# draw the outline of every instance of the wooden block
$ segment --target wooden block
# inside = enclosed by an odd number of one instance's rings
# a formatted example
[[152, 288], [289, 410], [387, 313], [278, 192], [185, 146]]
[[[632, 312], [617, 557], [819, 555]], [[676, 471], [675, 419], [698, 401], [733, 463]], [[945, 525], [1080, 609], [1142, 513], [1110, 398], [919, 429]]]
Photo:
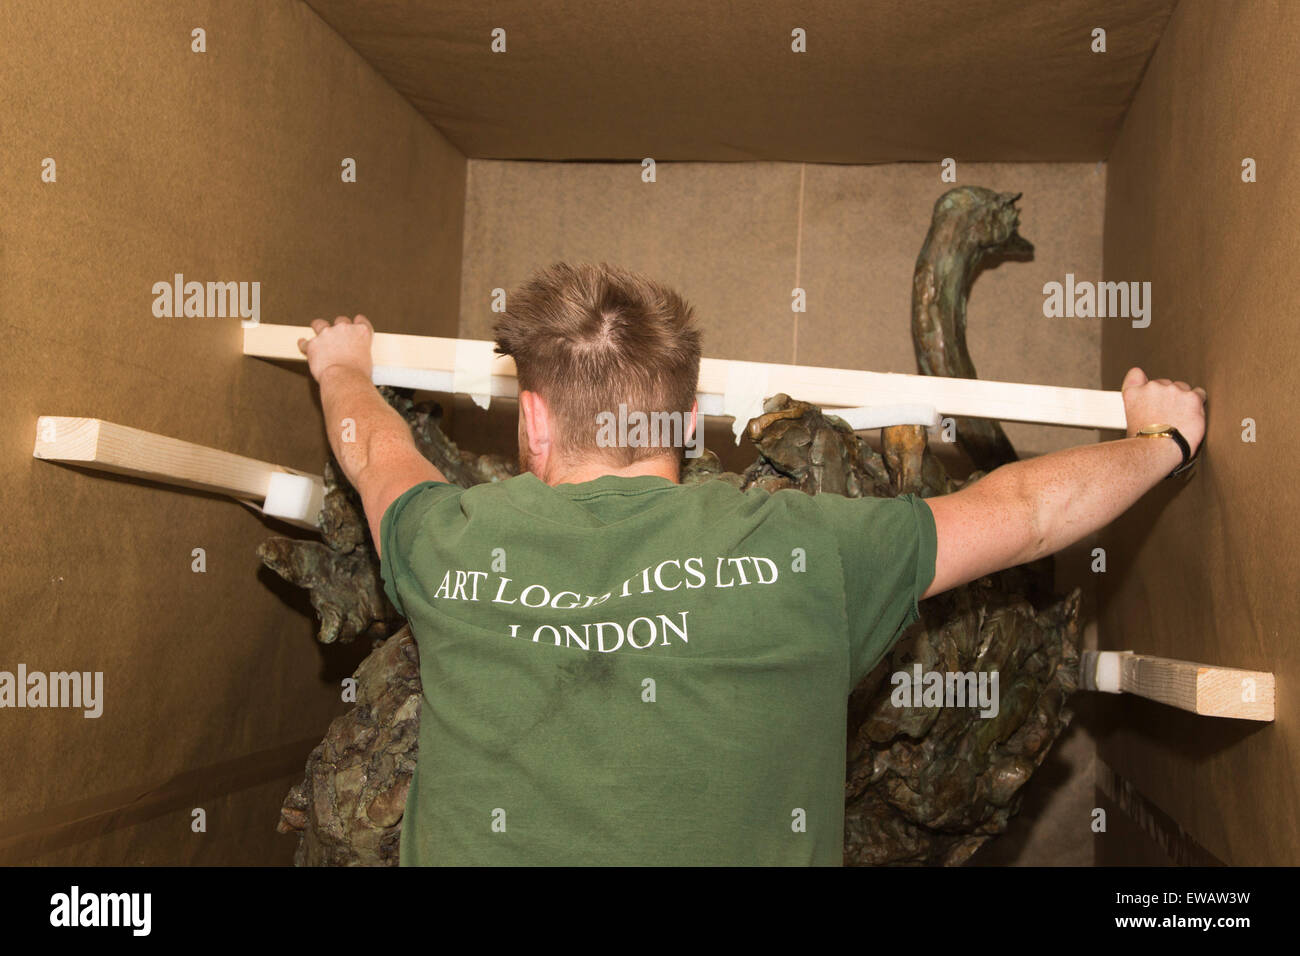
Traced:
[[[920, 405], [934, 407], [940, 414], [1125, 431], [1126, 419], [1121, 392], [941, 377], [761, 363], [745, 363], [764, 367], [767, 379], [766, 394], [781, 393], [828, 408]], [[453, 374], [458, 339], [376, 332], [371, 355], [376, 366]], [[315, 335], [309, 327], [261, 324], [244, 328], [244, 353], [250, 356], [289, 361], [305, 361], [297, 340]], [[716, 400], [705, 401], [706, 397], [726, 395], [731, 360], [702, 358], [699, 385], [702, 407], [714, 412], [720, 407]], [[498, 355], [491, 368], [493, 395], [514, 395], [509, 383], [517, 374], [511, 358]]]
[[[293, 469], [98, 419], [50, 416], [39, 416], [33, 455], [39, 459], [77, 464], [99, 470], [223, 494], [242, 500], [265, 501], [273, 473], [280, 472], [312, 480], [319, 491], [312, 499], [317, 512], [323, 499], [323, 483], [320, 477]], [[298, 518], [283, 516], [284, 520], [315, 531], [314, 514]]]
[[1202, 715], [1264, 721], [1274, 721], [1274, 675], [1270, 673], [1209, 665], [1129, 653], [1120, 658], [1120, 685], [1122, 690]]
[[1087, 651], [1080, 657], [1081, 688], [1115, 693], [1129, 693], [1202, 715], [1262, 721], [1274, 721], [1275, 681], [1272, 673], [1209, 665], [1139, 654], [1129, 651]]

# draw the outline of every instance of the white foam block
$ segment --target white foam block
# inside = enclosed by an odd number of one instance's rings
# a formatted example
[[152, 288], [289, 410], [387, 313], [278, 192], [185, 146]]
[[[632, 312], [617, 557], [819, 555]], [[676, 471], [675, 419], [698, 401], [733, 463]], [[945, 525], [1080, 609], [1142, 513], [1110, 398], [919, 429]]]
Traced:
[[318, 479], [281, 472], [271, 472], [262, 511], [266, 514], [290, 520], [302, 521], [313, 525], [323, 503], [323, 488]]
[[1099, 651], [1096, 657], [1095, 684], [1097, 690], [1112, 693], [1121, 693], [1121, 656], [1129, 652], [1106, 651]]
[[932, 406], [917, 404], [898, 404], [896, 405], [879, 405], [840, 409], [827, 409], [828, 414], [833, 414], [847, 422], [855, 430], [873, 429], [896, 425], [911, 424], [933, 427], [938, 424], [939, 417], [936, 409]]
[[722, 405], [722, 413], [733, 417], [733, 431], [735, 443], [739, 444], [741, 436], [750, 420], [763, 414], [763, 400], [767, 397], [768, 381], [768, 369], [765, 364], [733, 360], [728, 362], [726, 384]]
[[698, 416], [723, 416], [723, 396], [718, 394], [706, 393], [697, 393], [698, 411]]
[[489, 407], [492, 390], [492, 373], [495, 343], [490, 340], [469, 340], [459, 339], [456, 344], [455, 365], [453, 380], [453, 392], [469, 394], [476, 405], [484, 409]]

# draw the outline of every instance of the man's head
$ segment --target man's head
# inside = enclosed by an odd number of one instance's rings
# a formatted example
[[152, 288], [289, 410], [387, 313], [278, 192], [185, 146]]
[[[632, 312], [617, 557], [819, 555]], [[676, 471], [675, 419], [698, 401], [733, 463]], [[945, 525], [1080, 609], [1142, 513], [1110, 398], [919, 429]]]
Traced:
[[[548, 482], [573, 473], [671, 470], [675, 474], [682, 455], [682, 446], [694, 440], [695, 400], [701, 352], [699, 331], [693, 327], [693, 310], [676, 292], [638, 273], [607, 265], [557, 263], [543, 270], [508, 296], [506, 310], [493, 329], [498, 353], [514, 357], [520, 392], [520, 465]], [[669, 447], [654, 427], [636, 428], [639, 421], [678, 426]]]

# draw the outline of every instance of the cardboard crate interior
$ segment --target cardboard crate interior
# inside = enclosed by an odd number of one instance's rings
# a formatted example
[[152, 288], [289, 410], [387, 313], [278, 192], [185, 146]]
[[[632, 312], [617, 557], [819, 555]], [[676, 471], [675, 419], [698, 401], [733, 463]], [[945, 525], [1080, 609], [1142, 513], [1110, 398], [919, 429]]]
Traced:
[[[217, 496], [41, 463], [30, 456], [38, 415], [94, 417], [318, 474], [327, 453], [314, 386], [303, 368], [244, 358], [238, 319], [154, 316], [152, 286], [177, 274], [201, 281], [258, 281], [261, 321], [291, 325], [362, 311], [383, 332], [490, 339], [493, 294], [557, 259], [609, 261], [650, 273], [680, 289], [698, 310], [708, 357], [914, 373], [909, 326], [911, 271], [950, 158], [959, 183], [1021, 193], [1021, 232], [1037, 246], [1033, 261], [1004, 263], [977, 278], [969, 308], [969, 346], [982, 379], [1115, 390], [1129, 366], [1203, 385], [1210, 395], [1206, 453], [1194, 481], [1162, 488], [1058, 563], [1060, 585], [1085, 584], [1094, 646], [1276, 672], [1281, 687], [1300, 679], [1296, 642], [1300, 525], [1290, 398], [1299, 357], [1295, 98], [1300, 6], [1286, 2], [936, 0], [923, 4], [662, 1], [657, 4], [267, 0], [263, 2], [7, 0], [0, 12], [0, 299], [9, 412], [3, 460], [7, 532], [0, 540], [7, 627], [0, 667], [106, 672], [105, 714], [0, 712], [7, 776], [0, 811], [0, 860], [48, 863], [285, 863], [294, 840], [273, 834], [280, 802], [340, 703], [338, 687], [367, 648], [318, 646], [306, 599], [257, 564], [264, 521]], [[1300, 703], [1283, 695], [1274, 724], [1210, 720], [1131, 697], [1090, 703], [1035, 782], [1022, 820], [988, 862], [1120, 863], [1159, 857], [1154, 839], [1096, 839], [1087, 826], [1095, 805], [1121, 814], [1118, 778], [1219, 861], [1295, 864], [1300, 828], [1294, 789]], [[1074, 279], [1151, 282], [1151, 322], [1044, 316], [1044, 284]], [[509, 451], [515, 428], [508, 401], [484, 411], [445, 396], [453, 438], [478, 451]], [[1092, 431], [1010, 423], [1006, 432], [1024, 456], [1109, 437]], [[1106, 548], [1106, 573], [1090, 572], [1092, 547]], [[729, 439], [729, 423], [710, 423], [710, 446]], [[191, 831], [193, 808], [206, 809], [208, 833]], [[807, 312], [791, 313], [793, 288], [806, 290]]]

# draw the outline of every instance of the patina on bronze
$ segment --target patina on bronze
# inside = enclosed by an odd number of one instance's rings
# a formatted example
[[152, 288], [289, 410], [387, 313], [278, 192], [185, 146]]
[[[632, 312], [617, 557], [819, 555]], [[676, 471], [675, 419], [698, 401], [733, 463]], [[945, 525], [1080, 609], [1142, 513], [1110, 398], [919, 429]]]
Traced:
[[[966, 344], [967, 306], [971, 285], [981, 268], [994, 260], [1008, 258], [1018, 259], [1032, 256], [1034, 246], [1018, 234], [1019, 212], [1014, 205], [1021, 194], [998, 193], [981, 187], [960, 187], [948, 191], [935, 202], [931, 225], [914, 268], [911, 331], [920, 374], [973, 379], [978, 377]], [[957, 418], [956, 427], [957, 443], [979, 470], [989, 471], [1018, 457], [998, 422], [983, 419]]]

